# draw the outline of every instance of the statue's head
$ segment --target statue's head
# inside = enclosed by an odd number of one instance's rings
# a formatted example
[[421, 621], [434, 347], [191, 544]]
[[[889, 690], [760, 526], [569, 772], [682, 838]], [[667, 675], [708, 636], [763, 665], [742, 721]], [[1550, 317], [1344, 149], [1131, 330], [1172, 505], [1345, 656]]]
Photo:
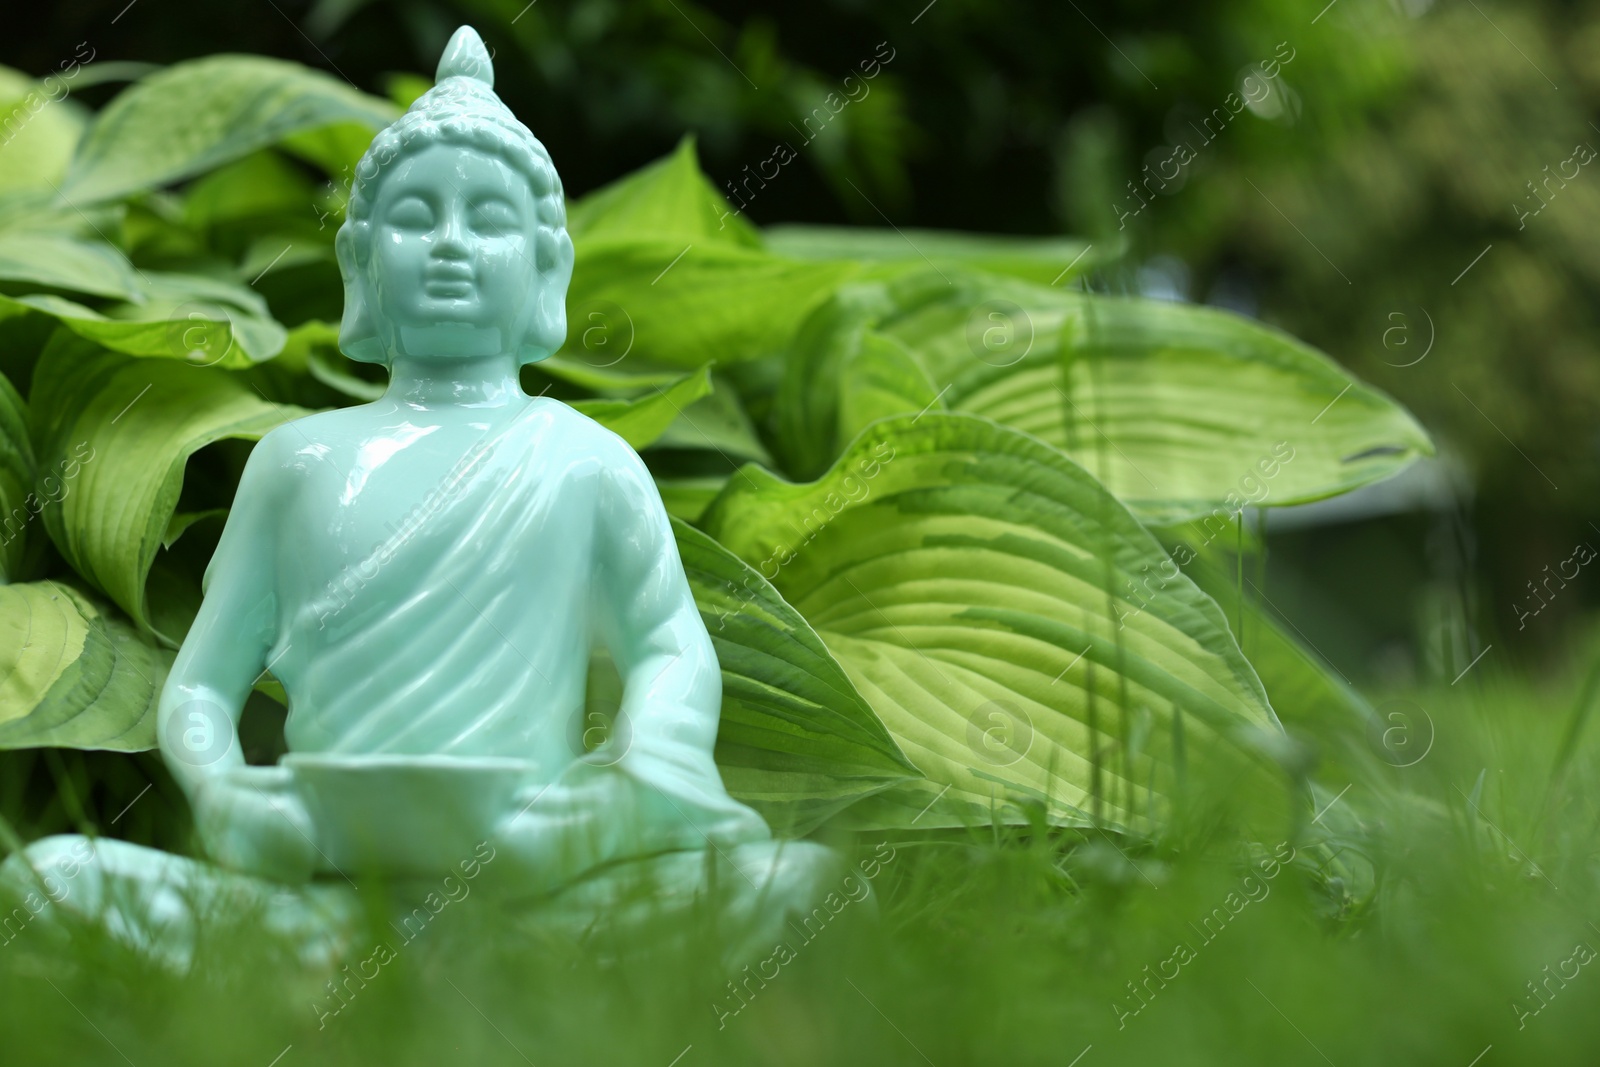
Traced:
[[544, 147], [494, 94], [490, 58], [475, 30], [462, 26], [452, 38], [440, 62], [434, 87], [418, 99], [405, 115], [377, 135], [356, 169], [345, 222], [335, 238], [346, 295], [339, 347], [352, 359], [389, 364], [397, 355], [432, 359], [514, 353], [524, 363], [543, 359], [559, 348], [566, 336], [565, 298], [573, 263], [573, 247], [566, 232], [563, 187]]

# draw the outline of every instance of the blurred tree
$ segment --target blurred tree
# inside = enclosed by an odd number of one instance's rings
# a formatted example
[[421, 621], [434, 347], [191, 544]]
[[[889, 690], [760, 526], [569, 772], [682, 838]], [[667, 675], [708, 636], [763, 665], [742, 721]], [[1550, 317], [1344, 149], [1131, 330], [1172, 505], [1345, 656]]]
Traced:
[[[1198, 265], [1195, 293], [1225, 300], [1245, 283], [1263, 314], [1322, 347], [1407, 404], [1474, 469], [1476, 521], [1488, 583], [1484, 624], [1509, 640], [1518, 636], [1516, 603], [1582, 539], [1600, 545], [1590, 503], [1600, 485], [1600, 443], [1592, 410], [1600, 389], [1600, 325], [1593, 310], [1600, 281], [1600, 130], [1591, 122], [1600, 89], [1600, 6], [1559, 3], [1441, 5], [1409, 0], [1394, 5], [1341, 3], [1320, 22], [1373, 42], [1351, 61], [1385, 57], [1385, 93], [1357, 111], [1335, 108], [1306, 86], [1296, 126], [1283, 127], [1257, 151], [1227, 159], [1173, 218], [1154, 217], [1146, 235], [1149, 250], [1173, 252]], [[1583, 605], [1582, 586], [1551, 605], [1562, 616]]]
[[[698, 134], [707, 168], [721, 182], [735, 181], [787, 140], [805, 162], [772, 182], [751, 214], [760, 220], [846, 220], [917, 225], [1032, 233], [1056, 231], [1071, 223], [1090, 231], [1102, 221], [1071, 205], [1087, 203], [1073, 150], [1096, 147], [1073, 136], [1096, 111], [1113, 117], [1117, 174], [1163, 138], [1174, 108], [1210, 109], [1235, 88], [1248, 65], [1271, 59], [1280, 41], [1295, 49], [1312, 13], [1266, 0], [1211, 0], [1178, 8], [1152, 1], [1046, 4], [1031, 0], [943, 0], [887, 6], [844, 0], [779, 10], [735, 0], [539, 0], [267, 0], [258, 11], [182, 11], [118, 0], [91, 0], [45, 12], [39, 29], [0, 48], [0, 61], [26, 72], [48, 72], [83, 39], [106, 57], [166, 63], [223, 50], [277, 54], [335, 72], [370, 92], [415, 93], [418, 84], [394, 76], [424, 72], [456, 24], [471, 20], [496, 50], [497, 76], [507, 100], [550, 147], [575, 195], [667, 152], [686, 129]], [[1294, 60], [1331, 107], [1367, 95], [1366, 74], [1350, 72], [1351, 57], [1369, 48], [1353, 32], [1318, 25], [1324, 43], [1313, 60]], [[1251, 139], [1229, 135], [1213, 150], [1220, 159], [1249, 151]]]

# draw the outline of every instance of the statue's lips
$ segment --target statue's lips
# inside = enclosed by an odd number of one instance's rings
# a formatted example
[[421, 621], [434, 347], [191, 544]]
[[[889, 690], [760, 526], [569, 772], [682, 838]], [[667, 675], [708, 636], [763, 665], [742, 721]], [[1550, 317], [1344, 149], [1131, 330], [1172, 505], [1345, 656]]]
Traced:
[[429, 277], [424, 280], [423, 289], [424, 295], [433, 299], [462, 299], [475, 295], [476, 287], [471, 278], [449, 277]]
[[426, 265], [423, 274], [423, 291], [426, 296], [435, 299], [461, 299], [474, 295], [476, 290], [474, 271], [469, 262], [454, 260], [434, 260]]

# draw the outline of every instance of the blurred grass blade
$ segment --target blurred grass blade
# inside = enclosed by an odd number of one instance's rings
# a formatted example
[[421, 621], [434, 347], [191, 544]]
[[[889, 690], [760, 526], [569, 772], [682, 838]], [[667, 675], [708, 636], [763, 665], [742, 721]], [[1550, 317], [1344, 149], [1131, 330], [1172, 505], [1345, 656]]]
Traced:
[[1552, 782], [1560, 781], [1577, 750], [1579, 741], [1593, 714], [1596, 706], [1600, 701], [1600, 663], [1596, 663], [1589, 670], [1556, 749], [1552, 770]]

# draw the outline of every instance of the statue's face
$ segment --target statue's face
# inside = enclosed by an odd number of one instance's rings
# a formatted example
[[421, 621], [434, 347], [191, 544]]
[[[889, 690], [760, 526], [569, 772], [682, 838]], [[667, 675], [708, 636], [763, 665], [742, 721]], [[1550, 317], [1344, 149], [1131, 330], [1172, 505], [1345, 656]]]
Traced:
[[371, 216], [371, 241], [367, 269], [369, 299], [398, 351], [414, 355], [486, 355], [513, 351], [525, 333], [538, 298], [539, 273], [535, 265], [536, 204], [525, 178], [500, 158], [458, 145], [435, 144], [395, 161], [393, 171], [384, 177]]

